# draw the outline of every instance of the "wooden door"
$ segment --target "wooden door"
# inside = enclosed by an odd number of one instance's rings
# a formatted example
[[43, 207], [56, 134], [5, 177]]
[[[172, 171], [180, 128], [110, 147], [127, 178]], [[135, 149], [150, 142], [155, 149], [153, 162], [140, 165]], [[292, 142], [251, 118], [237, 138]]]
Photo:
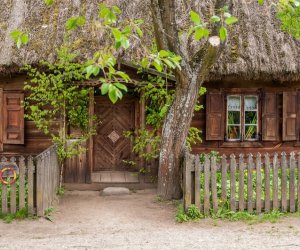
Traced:
[[94, 138], [94, 171], [109, 170], [114, 170], [119, 171], [126, 170], [130, 170], [130, 166], [123, 161], [125, 160], [134, 160], [134, 155], [132, 152], [132, 146], [130, 140], [123, 136], [124, 131], [134, 131], [135, 127], [135, 98], [125, 98], [115, 104], [112, 104], [107, 97], [95, 97], [95, 113], [100, 120], [100, 123], [97, 128], [97, 133]]

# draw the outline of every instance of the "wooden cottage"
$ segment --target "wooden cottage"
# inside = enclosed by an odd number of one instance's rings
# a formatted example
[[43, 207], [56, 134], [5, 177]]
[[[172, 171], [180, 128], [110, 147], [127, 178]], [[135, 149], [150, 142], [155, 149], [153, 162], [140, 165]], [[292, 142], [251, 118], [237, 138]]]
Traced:
[[[232, 28], [224, 53], [211, 71], [205, 85], [207, 92], [200, 100], [206, 107], [195, 114], [191, 125], [203, 131], [203, 142], [194, 146], [193, 151], [198, 153], [215, 151], [228, 154], [265, 152], [300, 151], [300, 56], [300, 42], [279, 31], [278, 23], [264, 7], [257, 8], [256, 1], [252, 3], [241, 3], [234, 5], [233, 14], [239, 18], [239, 24]], [[21, 103], [24, 98], [23, 84], [27, 77], [19, 73], [19, 67], [24, 63], [36, 64], [40, 59], [53, 60], [55, 54], [53, 49], [61, 43], [64, 31], [64, 22], [72, 15], [85, 15], [89, 21], [97, 12], [97, 0], [91, 1], [76, 1], [76, 3], [58, 3], [50, 9], [32, 1], [26, 5], [23, 1], [8, 8], [11, 13], [9, 18], [2, 14], [0, 19], [0, 154], [13, 155], [36, 155], [51, 145], [50, 139], [37, 129], [32, 121], [24, 120], [24, 110]], [[132, 145], [123, 135], [123, 131], [135, 131], [145, 125], [144, 103], [139, 101], [139, 96], [131, 91], [121, 101], [114, 105], [96, 91], [90, 97], [89, 112], [101, 117], [102, 123], [98, 126], [96, 135], [87, 142], [87, 153], [67, 161], [64, 181], [70, 186], [80, 183], [82, 188], [98, 188], [107, 185], [128, 185], [132, 187], [151, 186], [157, 172], [157, 161], [148, 162], [137, 159], [131, 149]], [[78, 49], [85, 57], [89, 57], [100, 45], [104, 38], [92, 32], [92, 26], [88, 24], [76, 33], [84, 40], [77, 41]], [[9, 32], [15, 28], [17, 24], [29, 30], [31, 42], [18, 51], [9, 37]], [[139, 17], [142, 10], [147, 9], [147, 3], [142, 1], [121, 3], [121, 7], [127, 15]], [[149, 174], [145, 176], [131, 175], [132, 169], [124, 164], [123, 159], [137, 161], [139, 166], [148, 170]], [[135, 82], [140, 81], [135, 69], [127, 64], [122, 66]], [[99, 86], [98, 82], [85, 83], [97, 90]], [[139, 44], [134, 44], [132, 52], [139, 53]], [[129, 61], [134, 54], [129, 53], [122, 59]], [[0, 7], [0, 14], [8, 12]], [[257, 15], [252, 15], [254, 8]], [[24, 13], [18, 16], [13, 13]]]

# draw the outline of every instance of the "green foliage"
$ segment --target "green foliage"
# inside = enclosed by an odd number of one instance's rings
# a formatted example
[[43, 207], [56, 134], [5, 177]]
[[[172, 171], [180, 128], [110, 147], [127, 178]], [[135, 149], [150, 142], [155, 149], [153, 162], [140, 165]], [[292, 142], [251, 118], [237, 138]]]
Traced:
[[182, 204], [180, 204], [177, 206], [176, 221], [180, 223], [189, 221], [193, 221], [198, 220], [204, 218], [203, 213], [202, 215], [200, 211], [195, 205], [191, 205], [188, 209], [187, 212], [185, 212]]
[[233, 25], [234, 24], [238, 22], [238, 19], [230, 14], [228, 10], [229, 10], [228, 6], [224, 6], [224, 7], [218, 10], [218, 15], [214, 15], [210, 17], [210, 19], [206, 22], [202, 21], [199, 14], [192, 10], [190, 13], [190, 17], [191, 21], [193, 24], [190, 28], [188, 34], [189, 37], [192, 33], [194, 36], [194, 40], [198, 41], [204, 38], [208, 38], [210, 36], [211, 30], [212, 25], [218, 24], [219, 23], [221, 27], [219, 29], [219, 36], [221, 41], [224, 42], [226, 39], [228, 35], [227, 26]]
[[44, 2], [47, 6], [51, 6], [54, 2], [54, 0], [44, 0]]
[[223, 203], [223, 205], [219, 207], [218, 211], [214, 214], [211, 210], [210, 216], [214, 219], [224, 219], [232, 221], [244, 221], [250, 224], [260, 223], [267, 222], [275, 223], [277, 222], [287, 214], [285, 214], [277, 210], [273, 210], [269, 213], [265, 213], [260, 215], [256, 215], [256, 214], [243, 211], [234, 212], [229, 209], [229, 205], [227, 201], [226, 203]]
[[101, 88], [101, 95], [108, 95], [109, 99], [114, 103], [121, 99], [127, 90], [126, 83], [130, 82], [130, 78], [124, 71], [116, 70], [117, 58], [119, 53], [129, 48], [131, 39], [137, 37], [142, 37], [143, 33], [139, 26], [144, 22], [138, 19], [134, 19], [122, 20], [122, 22], [118, 22], [119, 16], [122, 12], [118, 7], [114, 6], [110, 7], [104, 4], [99, 4], [99, 13], [100, 23], [98, 23], [98, 27], [100, 27], [102, 33], [106, 35], [108, 41], [111, 41], [111, 45], [95, 53], [93, 59], [89, 61], [85, 70], [86, 72], [86, 77], [94, 76], [96, 77], [100, 75], [99, 81], [102, 83]]
[[[132, 151], [137, 154], [141, 157], [147, 160], [155, 159], [158, 158], [159, 154], [160, 136], [156, 135], [156, 130], [150, 131], [146, 129], [141, 129], [136, 132], [138, 133], [134, 135], [134, 133], [130, 131], [128, 131], [124, 132], [124, 136], [132, 141], [133, 144]], [[146, 149], [148, 148], [149, 150]]]
[[186, 142], [187, 147], [191, 152], [192, 148], [192, 145], [194, 145], [198, 143], [198, 142], [202, 142], [201, 136], [202, 132], [202, 131], [195, 127], [190, 127], [188, 133], [188, 137], [187, 135]]
[[86, 20], [83, 16], [74, 16], [70, 18], [69, 18], [66, 23], [66, 29], [68, 30], [72, 30], [80, 26], [83, 26], [85, 24]]
[[160, 50], [159, 52], [150, 54], [145, 58], [143, 58], [140, 64], [143, 70], [147, 70], [152, 67], [153, 67], [159, 72], [163, 72], [167, 74], [176, 69], [181, 69], [180, 62], [182, 58], [172, 52], [164, 50]]
[[65, 192], [65, 188], [63, 187], [57, 187], [56, 190], [56, 194], [59, 196], [63, 196]]
[[53, 221], [53, 217], [52, 216], [55, 211], [56, 210], [52, 207], [48, 207], [50, 208], [45, 209], [44, 214], [45, 219], [46, 219], [52, 222]]
[[281, 29], [286, 32], [290, 34], [296, 38], [300, 39], [300, 1], [296, 0], [279, 0], [278, 6], [278, 10], [277, 17], [281, 22]]
[[[26, 83], [24, 89], [30, 92], [29, 96], [25, 100], [25, 109], [28, 111], [25, 117], [30, 120], [34, 121], [35, 125], [44, 133], [51, 136], [53, 142], [57, 145], [56, 149], [61, 162], [66, 158], [82, 153], [85, 150], [80, 146], [82, 142], [86, 141], [91, 135], [95, 133], [95, 130], [89, 126], [88, 100], [89, 90], [79, 87], [78, 82], [85, 80], [84, 70], [86, 65], [74, 62], [76, 55], [72, 53], [67, 47], [62, 47], [57, 51], [58, 57], [55, 63], [41, 62], [45, 70], [41, 71], [27, 64], [24, 68], [31, 79], [30, 82]], [[67, 134], [67, 127], [72, 127], [81, 131], [81, 135], [76, 138]], [[59, 126], [59, 132], [52, 130], [53, 126]], [[69, 139], [77, 139], [71, 141]]]
[[10, 31], [10, 36], [12, 40], [16, 43], [17, 47], [18, 48], [19, 48], [23, 45], [26, 45], [28, 43], [29, 39], [29, 34], [25, 32], [20, 31], [20, 30], [17, 29], [15, 30], [11, 32]]

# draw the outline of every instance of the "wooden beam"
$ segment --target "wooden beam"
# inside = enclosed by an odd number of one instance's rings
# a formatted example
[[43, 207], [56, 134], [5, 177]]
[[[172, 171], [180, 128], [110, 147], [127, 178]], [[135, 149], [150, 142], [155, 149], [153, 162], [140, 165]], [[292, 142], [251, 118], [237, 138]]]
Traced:
[[[86, 183], [92, 183], [92, 182], [91, 178], [94, 165], [94, 158], [93, 154], [94, 146], [94, 140], [93, 136], [91, 136], [88, 141], [88, 153], [87, 151], [88, 157], [88, 168], [86, 174]], [[93, 125], [94, 107], [94, 87], [92, 87], [89, 94], [89, 126], [92, 127]]]

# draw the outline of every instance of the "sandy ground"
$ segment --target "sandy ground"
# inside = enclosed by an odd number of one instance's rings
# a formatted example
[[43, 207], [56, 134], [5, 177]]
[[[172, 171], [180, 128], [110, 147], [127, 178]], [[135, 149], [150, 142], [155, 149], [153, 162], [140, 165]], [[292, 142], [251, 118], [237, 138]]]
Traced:
[[218, 221], [217, 225], [212, 219], [206, 219], [199, 222], [193, 222], [180, 224], [175, 222], [175, 207], [172, 203], [157, 202], [154, 191], [146, 190], [131, 194], [132, 195], [103, 197], [97, 192], [69, 192], [62, 198], [55, 214], [53, 223], [44, 219], [15, 221], [10, 224], [0, 223], [0, 249], [300, 249], [300, 218], [286, 218], [275, 224], [267, 223], [251, 225], [241, 222], [230, 222]]

